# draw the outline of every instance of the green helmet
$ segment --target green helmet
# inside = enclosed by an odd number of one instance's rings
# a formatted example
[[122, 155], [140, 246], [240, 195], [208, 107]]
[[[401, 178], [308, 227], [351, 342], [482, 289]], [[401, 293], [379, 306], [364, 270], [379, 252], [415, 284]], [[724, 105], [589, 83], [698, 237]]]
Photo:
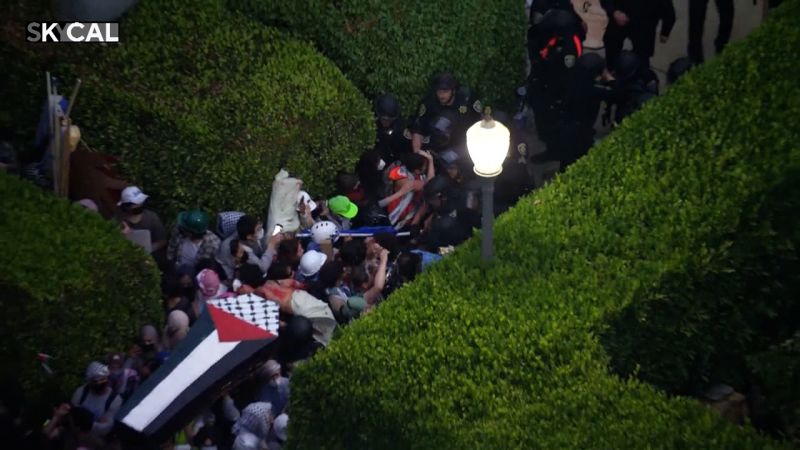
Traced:
[[185, 211], [178, 214], [178, 223], [179, 227], [183, 228], [193, 233], [199, 234], [203, 234], [207, 231], [209, 224], [209, 218], [207, 214], [199, 209]]

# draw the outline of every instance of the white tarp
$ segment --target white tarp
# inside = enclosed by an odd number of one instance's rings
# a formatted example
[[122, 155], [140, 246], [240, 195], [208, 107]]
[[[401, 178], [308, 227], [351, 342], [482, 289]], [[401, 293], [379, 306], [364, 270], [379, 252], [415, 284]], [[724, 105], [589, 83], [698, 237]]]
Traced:
[[290, 177], [287, 171], [282, 168], [275, 177], [273, 182], [268, 214], [268, 222], [265, 231], [269, 234], [276, 224], [281, 224], [283, 227], [283, 231], [290, 232], [298, 230], [300, 226], [299, 219], [296, 209], [298, 195], [301, 189], [302, 181], [296, 178]]

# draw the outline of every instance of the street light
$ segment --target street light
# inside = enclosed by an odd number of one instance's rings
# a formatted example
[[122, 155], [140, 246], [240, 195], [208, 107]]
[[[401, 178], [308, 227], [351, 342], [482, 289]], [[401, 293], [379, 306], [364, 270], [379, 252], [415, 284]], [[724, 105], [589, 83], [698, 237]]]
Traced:
[[493, 204], [494, 180], [502, 171], [502, 165], [507, 155], [510, 142], [510, 132], [503, 124], [493, 119], [491, 115], [491, 109], [487, 107], [484, 112], [483, 120], [476, 123], [469, 128], [466, 134], [467, 148], [474, 165], [474, 172], [482, 179], [482, 260], [487, 261], [493, 260], [493, 227], [494, 217]]

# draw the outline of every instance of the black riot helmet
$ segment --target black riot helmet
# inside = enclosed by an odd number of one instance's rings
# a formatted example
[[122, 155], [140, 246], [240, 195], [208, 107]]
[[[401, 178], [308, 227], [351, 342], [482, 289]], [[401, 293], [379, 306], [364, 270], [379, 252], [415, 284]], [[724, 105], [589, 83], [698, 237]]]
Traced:
[[434, 76], [432, 80], [431, 86], [434, 91], [441, 90], [455, 90], [458, 86], [457, 80], [453, 76], [452, 74], [444, 72], [446, 73], [440, 73]]
[[425, 184], [423, 192], [426, 199], [430, 199], [446, 193], [450, 186], [449, 182], [446, 177], [440, 175], [434, 177]]
[[579, 26], [575, 14], [559, 8], [552, 9], [545, 14], [540, 25], [541, 29], [545, 36], [567, 36], [575, 33]]
[[400, 106], [396, 98], [391, 94], [385, 94], [380, 96], [375, 100], [374, 107], [374, 111], [375, 115], [378, 119], [385, 118], [393, 120], [397, 118], [401, 115], [400, 110]]
[[626, 50], [620, 53], [617, 65], [615, 72], [616, 78], [622, 81], [626, 81], [634, 77], [638, 74], [641, 64], [639, 57], [631, 51]]

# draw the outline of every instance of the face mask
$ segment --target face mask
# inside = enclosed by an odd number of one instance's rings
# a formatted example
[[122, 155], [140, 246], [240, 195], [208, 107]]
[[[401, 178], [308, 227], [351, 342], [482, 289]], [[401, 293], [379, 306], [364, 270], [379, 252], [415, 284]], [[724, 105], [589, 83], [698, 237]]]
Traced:
[[108, 385], [108, 381], [100, 384], [94, 384], [91, 386], [91, 390], [96, 393], [103, 393]]
[[264, 238], [265, 234], [265, 232], [263, 228], [260, 228], [256, 234], [256, 238], [259, 242], [260, 241]]
[[142, 206], [136, 206], [138, 207], [131, 208], [129, 209], [129, 213], [132, 215], [138, 215], [143, 213], [144, 209], [144, 207]]
[[385, 161], [382, 159], [381, 158], [377, 166], [377, 170], [381, 171], [382, 170], [383, 170], [386, 165]]
[[149, 344], [142, 344], [141, 347], [143, 351], [147, 351], [148, 352], [154, 350], [155, 346], [155, 344], [151, 343]]

